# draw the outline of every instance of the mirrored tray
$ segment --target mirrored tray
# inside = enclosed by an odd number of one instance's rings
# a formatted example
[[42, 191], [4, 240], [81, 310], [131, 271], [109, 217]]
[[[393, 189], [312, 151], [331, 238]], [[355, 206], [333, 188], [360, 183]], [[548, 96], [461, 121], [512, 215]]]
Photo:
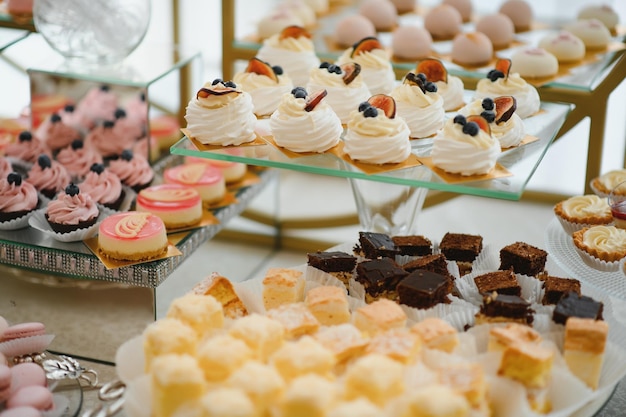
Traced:
[[55, 409], [49, 414], [57, 417], [74, 417], [78, 416], [81, 410], [83, 402], [83, 389], [78, 380], [74, 379], [62, 379], [64, 380], [52, 381], [49, 382], [49, 386], [51, 387], [55, 404]]
[[[368, 174], [330, 153], [308, 155], [292, 158], [271, 145], [247, 146], [240, 147], [246, 150], [246, 155], [254, 154], [254, 156], [237, 156], [209, 151], [199, 151], [188, 138], [184, 138], [171, 148], [171, 153], [185, 155], [247, 163], [247, 164], [280, 168], [317, 174], [360, 179], [439, 190], [456, 193], [513, 200], [517, 200], [521, 197], [526, 185], [570, 112], [572, 105], [544, 102], [539, 113], [525, 120], [526, 133], [539, 138], [539, 140], [504, 151], [497, 162], [513, 175], [504, 177], [480, 181], [446, 182], [425, 165], [421, 165], [403, 169], [374, 174]], [[432, 138], [412, 140], [413, 152], [418, 158], [429, 156], [432, 145]], [[466, 102], [471, 101], [473, 91], [466, 91]], [[264, 119], [259, 124], [266, 124], [268, 120]], [[454, 113], [449, 113], [447, 117], [452, 117]]]
[[[545, 86], [576, 90], [591, 91], [607, 74], [606, 70], [619, 54], [623, 53], [626, 46], [623, 42], [626, 35], [626, 30], [620, 30], [619, 35], [613, 38], [613, 43], [621, 44], [621, 49], [609, 48], [605, 51], [598, 52], [595, 60], [575, 67], [568, 73], [546, 83]], [[331, 12], [318, 18], [316, 28], [312, 30], [315, 50], [322, 59], [335, 60], [345, 49], [338, 46], [334, 40], [335, 27], [343, 17], [358, 13], [358, 9], [354, 6], [335, 7]], [[497, 57], [510, 57], [514, 49], [524, 45], [529, 46], [536, 46], [538, 42], [548, 31], [560, 28], [564, 22], [559, 20], [559, 12], [554, 16], [542, 16], [536, 19], [533, 30], [516, 34], [513, 47], [494, 52]], [[434, 41], [433, 46], [433, 55], [440, 56], [451, 74], [468, 78], [482, 78], [491, 67], [464, 67], [452, 62], [449, 58], [452, 41]], [[408, 13], [398, 16], [398, 25], [412, 25], [423, 26], [423, 17], [428, 7], [438, 3], [426, 1], [420, 3], [416, 13]], [[473, 21], [463, 24], [463, 32], [474, 32], [476, 17], [497, 11], [497, 5], [493, 4], [488, 8], [486, 4], [474, 4], [477, 11]], [[233, 46], [241, 49], [257, 50], [261, 47], [261, 43], [256, 35], [248, 35], [242, 38], [236, 39]], [[399, 60], [392, 57], [392, 65], [397, 69], [408, 71], [415, 68], [415, 60]], [[378, 32], [377, 36], [383, 45], [391, 51], [392, 37], [392, 32]]]
[[[168, 235], [169, 240], [181, 251], [183, 255], [109, 270], [99, 260], [82, 242], [65, 243], [57, 241], [38, 230], [30, 227], [14, 231], [0, 231], [0, 263], [24, 269], [81, 279], [97, 279], [132, 285], [155, 288], [166, 279], [169, 274], [189, 256], [205, 241], [212, 238], [233, 218], [240, 214], [254, 197], [277, 175], [272, 170], [258, 170], [260, 181], [256, 184], [241, 188], [236, 193], [236, 203], [212, 210], [213, 215], [219, 220], [219, 224]], [[180, 158], [171, 156], [160, 166], [155, 166], [155, 171], [163, 170], [166, 163], [173, 163]]]
[[615, 297], [626, 300], [626, 277], [622, 271], [611, 272], [599, 271], [587, 265], [580, 257], [576, 251], [573, 242], [572, 237], [563, 230], [558, 220], [554, 218], [547, 227], [545, 237], [547, 250], [557, 263], [566, 273]]

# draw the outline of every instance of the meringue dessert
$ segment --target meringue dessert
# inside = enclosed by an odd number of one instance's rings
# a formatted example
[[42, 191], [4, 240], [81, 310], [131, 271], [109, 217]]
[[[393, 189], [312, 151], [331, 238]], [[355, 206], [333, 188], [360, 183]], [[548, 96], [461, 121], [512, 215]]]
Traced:
[[502, 149], [518, 146], [525, 136], [525, 129], [523, 121], [515, 112], [517, 107], [515, 98], [512, 96], [501, 96], [494, 99], [489, 98], [477, 99], [460, 109], [458, 113], [465, 116], [480, 114], [489, 124], [492, 136], [498, 140]]
[[518, 73], [510, 73], [511, 60], [507, 59], [498, 59], [495, 69], [489, 71], [486, 78], [479, 80], [476, 87], [474, 99], [482, 99], [488, 97], [494, 98], [496, 97], [510, 95], [515, 97], [517, 106], [516, 113], [523, 119], [529, 117], [537, 112], [540, 107], [540, 100], [538, 92], [535, 87], [526, 82]]
[[392, 45], [393, 57], [406, 60], [413, 60], [428, 57], [431, 53], [433, 39], [429, 32], [423, 27], [412, 25], [402, 25], [392, 32]]
[[443, 127], [445, 114], [442, 97], [437, 92], [437, 85], [432, 81], [423, 73], [418, 73], [408, 72], [405, 77], [402, 84], [396, 87], [391, 93], [396, 103], [397, 115], [403, 118], [410, 130], [410, 138], [424, 138], [433, 135]]
[[580, 10], [577, 16], [578, 20], [592, 19], [596, 19], [602, 22], [612, 35], [617, 35], [617, 27], [619, 23], [619, 15], [611, 6], [607, 4], [602, 5], [590, 5], [585, 7]]
[[501, 152], [500, 142], [491, 135], [488, 123], [482, 116], [476, 115], [464, 116], [458, 115], [451, 119], [447, 120], [443, 128], [434, 139], [431, 154], [432, 161], [435, 166], [447, 172], [467, 176], [488, 174], [495, 166], [497, 159]]
[[232, 145], [240, 145], [254, 140], [256, 136], [254, 130], [256, 123], [251, 96], [239, 88], [231, 81], [224, 81], [216, 78], [212, 83], [206, 83], [190, 101], [186, 109], [185, 119], [187, 123], [187, 131], [192, 138], [204, 144], [227, 146]]
[[396, 116], [396, 105], [393, 97], [382, 94], [372, 96], [367, 102], [360, 104], [358, 110], [354, 110], [349, 121], [344, 139], [344, 151], [354, 160], [365, 163], [374, 164], [401, 163], [411, 155], [411, 147], [409, 137], [410, 131], [404, 119]]
[[435, 82], [438, 93], [443, 100], [444, 111], [451, 111], [459, 109], [465, 104], [464, 99], [464, 83], [460, 78], [449, 74], [441, 61], [434, 58], [427, 58], [417, 63], [415, 73], [424, 73], [429, 81]]
[[488, 36], [480, 32], [470, 32], [468, 33], [460, 33], [454, 37], [452, 44], [452, 49], [451, 56], [453, 61], [458, 64], [464, 66], [481, 66], [487, 64], [493, 58], [493, 46]]
[[515, 27], [511, 19], [507, 15], [500, 13], [495, 13], [481, 17], [476, 24], [476, 31], [483, 33], [489, 38], [495, 50], [507, 48], [514, 39]]
[[316, 55], [311, 35], [304, 27], [298, 26], [288, 26], [279, 33], [272, 36], [265, 40], [258, 51], [257, 56], [260, 60], [281, 66], [284, 71], [291, 79], [294, 86], [305, 86], [308, 81], [310, 70], [319, 66], [320, 60]]
[[280, 66], [273, 66], [255, 57], [250, 60], [245, 71], [235, 74], [233, 81], [252, 97], [253, 111], [257, 117], [262, 117], [271, 115], [277, 108], [283, 94], [287, 93], [293, 89], [293, 85], [291, 79], [285, 74]]
[[388, 0], [363, 0], [359, 7], [359, 13], [369, 19], [373, 24], [377, 31], [391, 31], [396, 26], [398, 18], [397, 10], [394, 4]]
[[388, 94], [393, 88], [395, 84], [395, 74], [392, 66], [390, 62], [390, 57], [388, 52], [376, 37], [368, 37], [362, 39], [350, 48], [346, 49], [338, 59], [336, 63], [342, 65], [351, 62], [357, 62], [361, 67], [361, 73], [366, 84], [371, 94]]
[[334, 38], [339, 47], [347, 48], [362, 39], [368, 37], [375, 37], [377, 33], [373, 23], [366, 17], [360, 14], [355, 14], [351, 15], [348, 15], [340, 19], [335, 26]]
[[511, 58], [511, 70], [515, 73], [519, 73], [520, 76], [527, 78], [533, 78], [550, 77], [555, 75], [558, 73], [559, 65], [556, 57], [542, 48], [532, 47], [522, 48], [515, 52]]
[[[270, 127], [276, 144], [293, 152], [311, 152], [322, 153], [336, 145], [339, 141], [343, 129], [339, 118], [328, 104], [323, 100], [327, 95], [327, 90], [322, 90], [309, 94], [304, 87], [295, 87], [291, 92], [283, 95], [277, 110], [270, 116]], [[301, 134], [306, 131], [306, 135]]]
[[367, 100], [371, 95], [361, 75], [361, 66], [357, 63], [347, 63], [340, 66], [326, 62], [322, 62], [319, 68], [312, 70], [310, 74], [310, 79], [306, 87], [306, 91], [317, 91], [325, 89], [328, 93], [325, 100], [330, 106], [339, 118], [342, 124], [346, 124], [352, 111], [362, 102]]
[[530, 29], [533, 18], [533, 12], [531, 6], [524, 0], [507, 0], [499, 7], [499, 12], [508, 16], [512, 21], [515, 27], [515, 32], [522, 32], [527, 31]]
[[424, 26], [430, 33], [435, 40], [447, 40], [451, 39], [462, 31], [462, 17], [458, 10], [452, 6], [447, 4], [441, 4], [431, 9], [430, 9], [424, 17]]
[[584, 42], [570, 32], [564, 30], [548, 34], [541, 39], [538, 46], [555, 56], [559, 63], [573, 63], [581, 61], [585, 57], [586, 50]]
[[602, 22], [596, 19], [582, 19], [569, 24], [565, 25], [564, 29], [570, 32], [579, 38], [584, 42], [586, 48], [590, 50], [598, 50], [606, 48], [611, 39], [611, 33]]

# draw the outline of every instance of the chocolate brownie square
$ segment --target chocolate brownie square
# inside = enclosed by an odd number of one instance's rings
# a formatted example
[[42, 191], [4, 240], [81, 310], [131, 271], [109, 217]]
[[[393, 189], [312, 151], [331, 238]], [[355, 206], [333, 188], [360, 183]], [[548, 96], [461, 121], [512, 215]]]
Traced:
[[603, 303], [595, 300], [591, 297], [580, 295], [573, 291], [565, 294], [557, 303], [554, 310], [552, 319], [556, 323], [565, 325], [568, 318], [573, 317], [584, 318], [588, 318], [596, 320], [603, 320]]
[[413, 260], [401, 266], [408, 272], [412, 272], [419, 269], [426, 270], [440, 274], [445, 275], [449, 274], [445, 255], [441, 254], [434, 254], [430, 255], [427, 255]]
[[371, 259], [375, 259], [383, 257], [395, 258], [395, 256], [401, 253], [389, 235], [381, 233], [369, 232], [359, 232], [359, 243], [355, 246], [354, 250], [356, 254], [360, 254], [366, 258]]
[[581, 295], [581, 285], [579, 280], [571, 278], [561, 278], [547, 275], [543, 280], [544, 294], [542, 301], [543, 304], [557, 304], [560, 299], [567, 293], [571, 291], [575, 292], [577, 295]]
[[475, 277], [474, 280], [480, 294], [496, 292], [499, 294], [504, 294], [520, 296], [521, 294], [521, 288], [513, 271], [508, 270], [506, 271], [495, 271], [486, 273]]
[[381, 297], [395, 299], [397, 295], [396, 291], [396, 287], [399, 281], [409, 274], [403, 269], [393, 260], [389, 258], [381, 258], [379, 259], [369, 260], [358, 263], [356, 269], [356, 281], [362, 284], [365, 290], [365, 297], [368, 302], [375, 300]]
[[357, 261], [356, 257], [347, 253], [339, 251], [317, 251], [316, 253], [307, 253], [308, 265], [314, 268], [321, 270], [334, 276], [347, 285], [353, 274]]
[[476, 317], [476, 324], [495, 322], [517, 322], [529, 325], [534, 321], [534, 312], [530, 307], [530, 303], [520, 297], [515, 295], [500, 294], [494, 293], [483, 295], [483, 302]]
[[416, 270], [401, 280], [396, 287], [398, 295], [399, 303], [420, 309], [428, 309], [440, 303], [445, 303], [449, 302], [447, 295], [449, 292], [449, 277], [425, 270]]
[[446, 259], [451, 260], [465, 262], [473, 262], [482, 250], [482, 244], [483, 240], [482, 236], [457, 233], [446, 233], [439, 244], [439, 249], [446, 257]]
[[392, 239], [399, 250], [401, 255], [414, 256], [423, 256], [432, 254], [432, 242], [426, 237], [419, 235], [411, 235], [409, 236], [393, 236]]
[[547, 258], [547, 252], [541, 249], [523, 242], [516, 242], [506, 246], [500, 250], [500, 270], [512, 269], [516, 273], [531, 276], [535, 276], [544, 271]]

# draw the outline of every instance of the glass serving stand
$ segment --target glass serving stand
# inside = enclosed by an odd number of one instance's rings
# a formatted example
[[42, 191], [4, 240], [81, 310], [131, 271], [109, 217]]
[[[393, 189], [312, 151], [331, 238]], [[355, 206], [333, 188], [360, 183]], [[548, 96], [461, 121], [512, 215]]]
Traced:
[[[588, 117], [591, 121], [589, 130], [586, 173], [584, 183], [586, 193], [591, 192], [588, 181], [599, 175], [601, 170], [607, 106], [610, 93], [626, 78], [626, 56], [623, 48], [613, 49], [599, 55], [598, 61], [577, 67], [568, 74], [541, 85], [539, 91], [542, 100], [550, 102], [562, 102], [574, 104], [575, 108], [555, 137], [559, 138]], [[222, 66], [224, 79], [231, 79], [234, 72], [234, 63], [238, 60], [247, 60], [254, 56], [262, 44], [254, 33], [246, 33], [243, 37], [236, 27], [236, 1], [222, 0], [223, 48]], [[547, 5], [534, 3], [533, 8], [538, 12], [536, 29], [516, 36], [518, 43], [534, 44], [548, 30], [558, 28], [564, 23], [575, 18], [574, 5], [566, 1], [558, 2], [554, 1]], [[319, 17], [313, 33], [313, 37], [316, 50], [321, 59], [334, 60], [343, 50], [335, 45], [332, 38], [336, 24], [343, 16], [359, 13], [355, 5], [336, 6], [323, 16]], [[476, 83], [491, 68], [464, 68], [444, 58], [444, 62], [450, 73], [463, 79], [466, 88], [474, 88]], [[434, 1], [425, 1], [420, 3], [417, 13], [410, 13], [399, 16], [401, 24], [422, 24], [424, 9], [439, 3]], [[477, 16], [497, 11], [499, 2], [474, 2]], [[392, 63], [399, 78], [415, 67], [415, 61], [405, 62], [392, 59]], [[451, 41], [434, 43], [433, 50], [444, 57], [451, 49]], [[552, 202], [556, 196], [527, 192], [525, 197]], [[391, 46], [391, 32], [379, 32], [378, 37], [385, 46]], [[495, 55], [505, 57], [512, 55], [513, 48], [507, 50], [497, 51]], [[623, 43], [625, 35], [623, 29], [621, 34], [613, 39], [613, 43]], [[463, 25], [463, 31], [472, 31], [475, 23], [471, 22]], [[561, 9], [567, 7], [567, 12]]]
[[[571, 110], [571, 105], [544, 102], [538, 114], [525, 120], [526, 133], [538, 139], [522, 146], [504, 151], [497, 163], [512, 175], [478, 181], [465, 179], [459, 182], [449, 182], [443, 179], [426, 165], [413, 166], [408, 168], [371, 174], [365, 172], [331, 153], [309, 154], [292, 158], [273, 145], [245, 146], [247, 157], [198, 149], [190, 139], [184, 138], [170, 149], [172, 154], [195, 156], [203, 158], [223, 160], [346, 178], [350, 180], [362, 228], [366, 230], [385, 232], [395, 234], [415, 232], [415, 220], [423, 204], [425, 194], [429, 189], [445, 191], [455, 194], [465, 194], [509, 200], [519, 200], [525, 187]], [[412, 140], [412, 152], [417, 158], [430, 156], [432, 139]], [[465, 97], [470, 100], [472, 92], [468, 91]]]
[[0, 27], [0, 53], [5, 49], [28, 36], [30, 32], [25, 30], [12, 29], [4, 28]]

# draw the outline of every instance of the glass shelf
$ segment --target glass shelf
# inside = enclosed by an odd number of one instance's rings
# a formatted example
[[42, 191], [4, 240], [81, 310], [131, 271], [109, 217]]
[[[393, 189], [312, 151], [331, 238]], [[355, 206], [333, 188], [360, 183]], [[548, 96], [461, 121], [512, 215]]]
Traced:
[[[248, 205], [253, 198], [258, 195], [275, 176], [276, 172], [271, 170], [260, 170], [258, 174], [261, 181], [257, 184], [239, 189], [236, 194], [236, 203], [211, 211], [218, 220], [219, 224], [200, 228], [189, 231], [168, 235], [169, 239], [182, 252], [182, 256], [177, 256], [161, 260], [108, 270], [104, 266], [82, 242], [62, 243], [31, 227], [14, 231], [0, 231], [0, 263], [24, 269], [81, 279], [97, 279], [138, 286], [155, 288], [165, 280], [169, 274], [207, 240], [213, 238], [233, 218], [240, 214]], [[181, 158], [169, 157], [167, 163], [172, 163]], [[159, 169], [155, 165], [155, 172]]]
[[[246, 146], [242, 148], [249, 154], [253, 151], [255, 156], [238, 156], [218, 152], [198, 150], [188, 138], [184, 138], [170, 149], [172, 154], [176, 154], [247, 163], [247, 164], [286, 169], [317, 174], [359, 179], [445, 191], [449, 192], [512, 200], [519, 200], [525, 187], [571, 110], [572, 105], [544, 102], [538, 114], [525, 120], [525, 125], [527, 134], [537, 137], [537, 141], [503, 152], [498, 161], [512, 176], [480, 181], [468, 181], [460, 183], [447, 183], [424, 165], [376, 174], [367, 174], [329, 153], [303, 156], [296, 158], [290, 158], [272, 145]], [[433, 139], [421, 139], [413, 141], [413, 153], [419, 157], [429, 157]], [[472, 93], [468, 91], [466, 97], [468, 102]], [[267, 119], [258, 122], [266, 123]]]
[[[583, 91], [591, 91], [607, 74], [606, 70], [619, 54], [624, 53], [624, 44], [625, 32], [613, 38], [613, 43], [622, 45], [621, 50], [610, 50], [604, 53], [599, 53], [596, 61], [575, 67], [567, 74], [545, 84], [546, 87], [555, 87]], [[345, 6], [335, 10], [327, 15], [319, 18], [313, 34], [313, 39], [316, 52], [321, 59], [334, 60], [343, 52], [345, 48], [339, 48], [333, 41], [335, 27], [342, 17], [358, 13], [354, 6]], [[441, 57], [450, 73], [465, 78], [478, 79], [483, 77], [492, 67], [488, 66], [476, 68], [466, 68], [452, 62], [449, 58], [452, 46], [452, 41], [434, 41], [433, 46], [433, 52]], [[517, 46], [495, 52], [498, 57], [510, 57], [519, 45], [537, 45], [539, 40], [548, 32], [559, 28], [562, 22], [553, 19], [549, 22], [543, 21], [537, 23], [538, 29], [516, 35]], [[261, 46], [255, 35], [249, 35], [245, 37], [236, 39], [233, 44], [233, 48], [248, 50], [258, 50]], [[399, 16], [398, 25], [412, 25], [423, 26], [423, 16], [416, 13], [408, 13]], [[415, 60], [403, 61], [392, 59], [392, 66], [401, 72], [415, 69]], [[392, 37], [392, 32], [379, 32], [377, 36], [383, 45], [391, 51]], [[475, 30], [475, 25], [472, 21], [463, 25], [463, 32], [470, 32]]]
[[4, 28], [0, 27], [0, 52], [28, 36], [30, 32], [25, 30], [13, 29]]

